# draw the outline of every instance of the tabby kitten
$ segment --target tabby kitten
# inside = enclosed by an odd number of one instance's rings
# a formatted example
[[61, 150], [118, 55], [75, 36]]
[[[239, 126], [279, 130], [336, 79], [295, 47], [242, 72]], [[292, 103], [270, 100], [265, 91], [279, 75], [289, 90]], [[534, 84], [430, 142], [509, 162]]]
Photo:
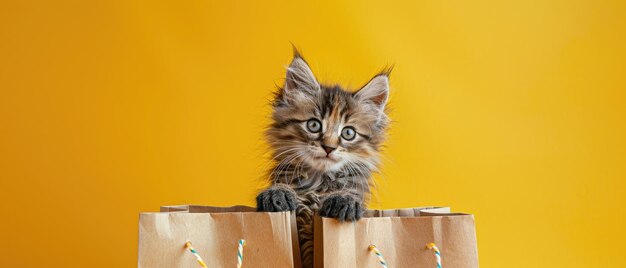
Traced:
[[293, 59], [287, 71], [285, 84], [274, 97], [272, 123], [265, 134], [273, 151], [274, 169], [268, 174], [272, 185], [257, 196], [257, 210], [270, 212], [283, 211], [296, 211], [302, 258], [304, 267], [313, 267], [313, 216], [316, 210], [322, 216], [336, 218], [341, 221], [354, 221], [360, 219], [369, 197], [371, 173], [375, 170], [378, 163], [378, 150], [385, 137], [385, 130], [389, 121], [385, 111], [385, 106], [389, 92], [388, 71], [376, 75], [363, 87], [355, 92], [349, 92], [336, 85], [330, 86], [320, 85], [305, 61], [296, 50]]

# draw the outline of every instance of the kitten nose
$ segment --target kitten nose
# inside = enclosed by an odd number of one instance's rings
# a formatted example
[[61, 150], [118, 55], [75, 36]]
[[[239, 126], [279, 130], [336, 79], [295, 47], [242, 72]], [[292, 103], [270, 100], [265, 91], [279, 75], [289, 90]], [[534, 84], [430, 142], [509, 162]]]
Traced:
[[331, 147], [324, 145], [322, 145], [322, 147], [325, 151], [328, 155], [329, 154], [337, 148], [335, 147]]

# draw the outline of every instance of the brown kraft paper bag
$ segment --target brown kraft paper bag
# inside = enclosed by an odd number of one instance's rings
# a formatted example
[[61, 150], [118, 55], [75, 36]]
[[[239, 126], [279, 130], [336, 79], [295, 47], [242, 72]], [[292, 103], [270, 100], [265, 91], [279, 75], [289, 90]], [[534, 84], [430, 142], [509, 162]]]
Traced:
[[315, 268], [328, 267], [354, 267], [363, 268], [367, 267], [376, 268], [383, 267], [374, 251], [368, 247], [373, 244], [382, 255], [387, 267], [396, 268], [402, 268], [406, 267], [437, 268], [438, 264], [434, 249], [426, 247], [429, 243], [434, 243], [440, 252], [442, 266], [452, 268], [478, 268], [477, 242], [473, 215], [457, 213], [450, 213], [449, 208], [424, 207], [392, 210], [368, 210], [362, 219], [355, 222], [341, 223], [334, 219], [315, 216], [314, 229], [314, 264]]
[[181, 267], [202, 268], [201, 264], [185, 245], [188, 241], [197, 252], [208, 267], [237, 267], [239, 240], [244, 239], [242, 267], [301, 267], [295, 216], [288, 212], [276, 212], [272, 213], [256, 212], [255, 208], [242, 206], [226, 207], [218, 207], [187, 205], [180, 206], [162, 206], [160, 212], [140, 213], [139, 228], [138, 266], [142, 268], [165, 267]]

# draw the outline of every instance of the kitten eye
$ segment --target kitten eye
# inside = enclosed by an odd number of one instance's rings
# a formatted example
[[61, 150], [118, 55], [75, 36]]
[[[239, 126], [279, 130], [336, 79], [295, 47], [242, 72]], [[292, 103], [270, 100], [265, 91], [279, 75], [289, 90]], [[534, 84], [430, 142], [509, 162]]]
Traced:
[[320, 121], [316, 119], [311, 119], [307, 121], [306, 126], [308, 130], [309, 131], [313, 133], [317, 133], [321, 131], [322, 126]]
[[344, 127], [342, 131], [341, 132], [341, 137], [346, 140], [348, 141], [353, 140], [356, 136], [356, 131], [351, 127]]

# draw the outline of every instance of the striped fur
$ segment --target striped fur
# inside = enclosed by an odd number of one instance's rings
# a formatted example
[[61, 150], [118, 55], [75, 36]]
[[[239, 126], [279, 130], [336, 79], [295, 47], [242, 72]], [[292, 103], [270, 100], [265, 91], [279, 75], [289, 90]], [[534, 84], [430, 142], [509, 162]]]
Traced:
[[[325, 86], [318, 83], [308, 65], [297, 52], [287, 71], [287, 76], [284, 87], [276, 94], [273, 104], [273, 121], [266, 133], [270, 145], [273, 150], [273, 160], [275, 165], [268, 175], [272, 185], [257, 196], [257, 206], [260, 211], [275, 211], [296, 210], [297, 220], [304, 267], [312, 267], [313, 259], [313, 215], [317, 211], [324, 216], [334, 217], [344, 221], [358, 220], [366, 206], [372, 185], [370, 179], [378, 164], [378, 151], [385, 138], [385, 130], [389, 121], [385, 111], [385, 106], [388, 95], [388, 72], [378, 74], [366, 85], [356, 92], [349, 92], [338, 86]], [[322, 126], [320, 133], [314, 133], [307, 128], [307, 122], [312, 119], [319, 120]], [[348, 126], [356, 130], [356, 138], [349, 140], [341, 136], [342, 130]], [[335, 149], [330, 152], [324, 150], [323, 146]]]

